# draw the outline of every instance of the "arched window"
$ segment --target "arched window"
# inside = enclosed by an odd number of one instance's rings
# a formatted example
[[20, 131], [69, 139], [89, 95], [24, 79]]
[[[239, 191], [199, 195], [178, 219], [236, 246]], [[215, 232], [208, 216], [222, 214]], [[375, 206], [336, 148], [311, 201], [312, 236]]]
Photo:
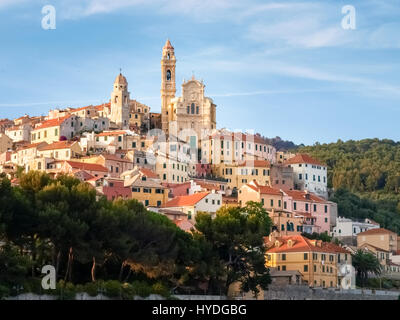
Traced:
[[166, 76], [166, 80], [169, 81], [171, 80], [171, 71], [169, 70], [167, 70]]
[[190, 106], [187, 106], [187, 114], [190, 114]]
[[199, 106], [196, 106], [196, 114], [199, 114]]
[[194, 114], [195, 112], [195, 106], [193, 102], [191, 105], [191, 114]]
[[118, 101], [118, 96], [115, 96], [115, 103], [119, 102]]
[[168, 53], [167, 58], [168, 56], [168, 60], [170, 60], [170, 53]]

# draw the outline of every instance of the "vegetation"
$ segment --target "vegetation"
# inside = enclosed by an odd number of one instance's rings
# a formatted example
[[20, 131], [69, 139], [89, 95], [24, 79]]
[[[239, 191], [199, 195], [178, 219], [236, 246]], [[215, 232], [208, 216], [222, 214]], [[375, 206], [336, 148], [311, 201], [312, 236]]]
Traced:
[[313, 146], [301, 147], [296, 151], [307, 153], [325, 163], [328, 167], [328, 187], [334, 190], [331, 200], [338, 203], [339, 216], [353, 218], [370, 218], [381, 224], [381, 226], [399, 233], [400, 229], [400, 142], [395, 142], [391, 140], [365, 139], [358, 141], [350, 140], [346, 142], [339, 140], [335, 143], [325, 144], [317, 143]]
[[[135, 200], [118, 200], [111, 202], [102, 197], [98, 198], [94, 189], [89, 185], [69, 176], [61, 176], [54, 180], [44, 173], [32, 171], [20, 176], [20, 186], [14, 188], [6, 177], [0, 180], [0, 295], [4, 296], [24, 291], [43, 293], [40, 284], [42, 266], [49, 264], [55, 266], [59, 290], [63, 290], [63, 297], [73, 297], [76, 290], [83, 290], [93, 295], [103, 291], [106, 295], [128, 298], [136, 294], [145, 296], [151, 293], [157, 293], [168, 296], [172, 287], [177, 291], [204, 292], [210, 294], [226, 294], [230, 283], [237, 281], [243, 281], [243, 290], [257, 292], [256, 286], [266, 287], [267, 280], [264, 257], [257, 249], [261, 249], [263, 238], [269, 229], [270, 220], [262, 208], [254, 204], [242, 209], [224, 209], [217, 213], [217, 218], [213, 221], [207, 213], [200, 214], [196, 228], [200, 231], [193, 234], [184, 232], [163, 215], [147, 211], [145, 207]], [[244, 263], [249, 269], [243, 269]]]
[[377, 258], [374, 254], [367, 252], [362, 251], [364, 250], [358, 250], [352, 257], [352, 263], [357, 273], [357, 280], [363, 288], [367, 283], [368, 279], [368, 275], [371, 273], [376, 275], [380, 275], [382, 268]]

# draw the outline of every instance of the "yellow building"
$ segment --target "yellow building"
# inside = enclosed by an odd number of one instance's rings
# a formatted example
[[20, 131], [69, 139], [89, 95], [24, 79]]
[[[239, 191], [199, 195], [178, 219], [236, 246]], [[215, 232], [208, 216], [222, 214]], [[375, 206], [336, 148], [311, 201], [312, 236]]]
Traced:
[[155, 207], [159, 207], [165, 204], [168, 200], [168, 196], [169, 190], [165, 186], [161, 185], [157, 174], [150, 170], [146, 168], [135, 167], [134, 169], [124, 172], [121, 176], [124, 180], [124, 187], [130, 187], [132, 191], [132, 198], [137, 200], [141, 202], [146, 206]]
[[398, 246], [398, 236], [395, 232], [382, 228], [376, 229], [371, 229], [367, 231], [359, 233], [357, 236], [357, 246], [360, 247], [366, 244], [382, 249], [386, 251], [395, 253], [398, 249], [397, 244]]
[[82, 154], [82, 150], [78, 142], [74, 141], [58, 141], [60, 142], [55, 142], [51, 144], [42, 146], [38, 148], [38, 153], [37, 151], [39, 157], [49, 158], [53, 158], [56, 160], [70, 160], [74, 158], [80, 157]]
[[291, 236], [275, 237], [271, 236], [266, 242], [267, 249], [266, 252], [266, 266], [270, 268], [275, 268], [279, 271], [299, 271], [303, 279], [303, 283], [307, 283], [310, 287], [339, 287], [340, 267], [342, 263], [347, 263], [351, 265], [351, 255], [343, 248], [331, 243], [326, 243], [319, 240], [310, 240], [300, 235]]
[[75, 126], [76, 116], [65, 116], [65, 117], [48, 120], [37, 124], [35, 128], [31, 132], [31, 142], [34, 143], [44, 142], [51, 143], [58, 141], [60, 141], [60, 137], [67, 139], [74, 137], [75, 133]]
[[214, 175], [221, 177], [227, 180], [227, 187], [232, 190], [234, 189], [238, 190], [244, 185], [254, 180], [261, 185], [270, 185], [270, 170], [271, 166], [269, 161], [263, 160], [256, 160], [252, 161], [248, 161], [236, 163], [223, 163], [216, 165], [212, 165], [212, 171]]

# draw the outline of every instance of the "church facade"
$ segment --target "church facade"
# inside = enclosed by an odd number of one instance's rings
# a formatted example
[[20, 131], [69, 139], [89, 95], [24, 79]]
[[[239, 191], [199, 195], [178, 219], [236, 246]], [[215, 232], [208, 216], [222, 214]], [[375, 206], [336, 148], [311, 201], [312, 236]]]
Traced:
[[205, 86], [203, 82], [195, 79], [194, 76], [190, 80], [186, 81], [182, 84], [182, 95], [176, 98], [176, 82], [175, 78], [176, 60], [174, 49], [168, 39], [163, 49], [161, 64], [161, 107], [162, 129], [166, 135], [178, 135], [185, 140], [190, 143], [192, 147], [197, 147], [202, 138], [211, 134], [212, 131], [216, 129], [216, 106], [211, 98], [205, 97]]

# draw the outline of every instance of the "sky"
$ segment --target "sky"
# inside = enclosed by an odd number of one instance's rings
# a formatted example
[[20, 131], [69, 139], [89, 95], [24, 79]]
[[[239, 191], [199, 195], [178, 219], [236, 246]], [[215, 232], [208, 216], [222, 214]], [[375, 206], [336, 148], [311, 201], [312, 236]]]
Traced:
[[[181, 82], [194, 76], [206, 84], [206, 96], [213, 99], [217, 106], [217, 127], [235, 130], [254, 131], [268, 137], [279, 137], [300, 144], [328, 143], [342, 140], [372, 138], [400, 140], [399, 120], [400, 116], [400, 0], [326, 0], [322, 1], [194, 0], [0, 0], [0, 118], [13, 118], [25, 115], [46, 115], [49, 109], [101, 104], [109, 101], [114, 80], [121, 68], [128, 81], [131, 98], [151, 106], [151, 112], [160, 112], [161, 52], [167, 38], [172, 42], [177, 60], [177, 95], [181, 94]], [[42, 7], [52, 4], [56, 11], [56, 28], [49, 30], [42, 29]], [[355, 29], [344, 29], [341, 23], [346, 14], [341, 11], [346, 4], [355, 7]]]

